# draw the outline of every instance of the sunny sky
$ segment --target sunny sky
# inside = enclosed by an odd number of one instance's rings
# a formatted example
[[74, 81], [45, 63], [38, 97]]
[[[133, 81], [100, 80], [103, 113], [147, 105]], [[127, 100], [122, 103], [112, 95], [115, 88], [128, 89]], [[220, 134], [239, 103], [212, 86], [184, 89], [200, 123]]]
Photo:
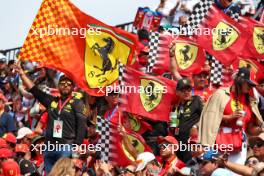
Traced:
[[[25, 39], [32, 23], [39, 8], [41, 4], [42, 0], [1, 0], [0, 3], [0, 49], [7, 49], [22, 46]], [[83, 11], [109, 25], [114, 25], [133, 21], [138, 7], [143, 7], [147, 6], [154, 10], [158, 5], [160, 0], [70, 0]]]

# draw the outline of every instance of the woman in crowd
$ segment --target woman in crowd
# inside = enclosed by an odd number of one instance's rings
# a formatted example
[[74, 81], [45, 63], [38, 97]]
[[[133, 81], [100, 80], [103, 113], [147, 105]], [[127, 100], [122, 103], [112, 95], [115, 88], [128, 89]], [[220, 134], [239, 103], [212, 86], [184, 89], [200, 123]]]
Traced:
[[202, 145], [213, 146], [217, 147], [220, 151], [225, 152], [229, 152], [231, 153], [228, 158], [229, 161], [240, 164], [244, 164], [247, 156], [246, 137], [246, 133], [252, 135], [256, 135], [264, 131], [262, 127], [263, 121], [257, 107], [257, 105], [254, 100], [251, 96], [252, 88], [257, 85], [254, 81], [254, 74], [249, 68], [241, 67], [235, 77], [233, 85], [230, 88], [217, 90], [209, 99], [206, 104], [201, 115], [199, 127], [199, 140]]
[[64, 157], [62, 158], [61, 158], [56, 162], [48, 176], [67, 176], [65, 175], [70, 176], [75, 176], [75, 166], [73, 161], [69, 158]]

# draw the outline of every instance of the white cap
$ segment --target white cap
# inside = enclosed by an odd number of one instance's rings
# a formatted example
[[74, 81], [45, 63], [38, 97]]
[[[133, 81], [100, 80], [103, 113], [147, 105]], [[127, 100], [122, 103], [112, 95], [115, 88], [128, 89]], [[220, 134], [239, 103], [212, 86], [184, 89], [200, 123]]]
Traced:
[[31, 134], [34, 132], [32, 130], [26, 127], [23, 127], [18, 130], [18, 134], [16, 138], [19, 139], [21, 139], [27, 135]]
[[153, 161], [155, 158], [154, 154], [149, 152], [142, 152], [144, 153], [140, 153], [137, 157], [137, 161], [138, 165], [137, 164], [136, 172], [139, 171], [143, 170], [149, 162]]

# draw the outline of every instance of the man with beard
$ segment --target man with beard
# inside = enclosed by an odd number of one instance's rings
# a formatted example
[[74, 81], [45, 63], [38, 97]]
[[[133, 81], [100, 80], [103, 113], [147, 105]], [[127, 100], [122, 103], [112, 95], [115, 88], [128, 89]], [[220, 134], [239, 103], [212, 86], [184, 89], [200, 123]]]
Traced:
[[72, 96], [72, 92], [74, 88], [74, 82], [64, 75], [60, 77], [58, 85], [58, 89], [60, 93], [61, 97], [54, 97], [41, 91], [27, 76], [19, 64], [15, 64], [14, 70], [20, 75], [25, 87], [32, 93], [34, 97], [44, 105], [47, 111], [48, 115], [47, 125], [45, 137], [45, 141], [44, 162], [45, 168], [48, 175], [52, 167], [60, 157], [70, 157], [72, 153], [74, 146], [80, 145], [84, 139], [85, 131], [85, 107], [82, 101], [76, 97]]

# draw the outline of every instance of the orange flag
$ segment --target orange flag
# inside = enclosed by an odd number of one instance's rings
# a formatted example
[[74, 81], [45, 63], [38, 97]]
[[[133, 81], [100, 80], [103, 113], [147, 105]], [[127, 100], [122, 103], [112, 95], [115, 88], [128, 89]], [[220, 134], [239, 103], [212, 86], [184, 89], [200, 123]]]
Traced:
[[76, 82], [78, 86], [92, 95], [102, 95], [102, 91], [98, 91], [103, 87], [112, 84], [117, 81], [119, 72], [118, 71], [118, 61], [124, 64], [129, 64], [131, 63], [137, 38], [132, 34], [118, 28], [109, 26], [82, 12], [68, 0], [44, 0], [33, 23], [26, 39], [20, 53], [19, 58], [22, 60], [36, 61], [42, 63], [47, 67], [55, 68], [65, 73]]

